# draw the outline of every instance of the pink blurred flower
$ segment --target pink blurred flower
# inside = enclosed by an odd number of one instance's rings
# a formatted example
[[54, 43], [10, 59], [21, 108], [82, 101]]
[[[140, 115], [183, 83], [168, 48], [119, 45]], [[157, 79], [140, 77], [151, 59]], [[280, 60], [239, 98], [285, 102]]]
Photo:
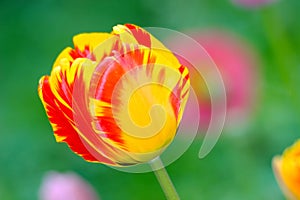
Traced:
[[273, 2], [275, 2], [275, 0], [232, 0], [232, 2], [238, 5], [239, 5], [250, 8], [258, 7], [263, 6], [269, 4]]
[[[250, 112], [253, 108], [257, 92], [256, 90], [258, 85], [257, 72], [258, 59], [253, 49], [245, 42], [236, 36], [227, 32], [215, 29], [202, 31], [194, 31], [187, 34], [198, 42], [206, 51], [213, 60], [221, 74], [225, 86], [227, 105], [226, 123], [227, 127], [238, 126], [244, 123], [248, 117]], [[189, 60], [185, 60], [178, 55], [180, 62], [187, 66], [189, 68], [191, 79], [191, 84], [196, 93], [200, 110], [200, 130], [205, 132], [211, 119], [211, 101], [208, 89], [204, 80], [200, 77], [195, 77], [195, 70], [192, 69], [191, 63], [195, 65], [195, 63], [200, 66], [206, 65], [212, 65], [203, 53], [186, 43], [179, 40], [171, 39], [168, 44], [173, 49], [180, 49], [181, 52], [188, 52], [183, 57], [188, 57]], [[189, 107], [188, 105], [185, 112], [189, 112]], [[213, 88], [217, 91], [219, 88]], [[208, 68], [215, 66], [209, 66]]]
[[43, 179], [40, 190], [39, 191], [39, 199], [42, 200], [99, 200], [99, 198], [94, 190], [91, 185], [90, 185], [80, 177], [74, 173], [70, 172], [66, 173], [50, 172], [48, 172]]

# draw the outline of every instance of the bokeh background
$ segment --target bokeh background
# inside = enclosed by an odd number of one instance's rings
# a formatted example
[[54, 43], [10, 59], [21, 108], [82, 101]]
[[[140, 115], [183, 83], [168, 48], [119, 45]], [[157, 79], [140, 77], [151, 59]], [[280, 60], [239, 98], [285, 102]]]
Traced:
[[201, 161], [197, 156], [202, 140], [200, 136], [182, 157], [167, 168], [182, 199], [194, 200], [199, 199], [220, 199], [224, 200], [241, 199], [245, 200], [256, 199], [268, 199], [279, 200], [284, 198], [277, 184], [272, 171], [271, 162], [273, 155], [280, 154], [300, 136], [300, 96], [299, 92], [300, 78], [300, 28], [299, 17], [300, 0], [278, 1], [254, 8], [236, 4], [228, 0], [199, 0], [183, 1], [163, 0], [129, 1], [29, 0], [0, 0], [0, 89], [1, 93], [0, 104], [0, 200], [30, 200], [38, 198], [38, 193], [44, 174], [50, 170], [75, 172], [91, 184], [103, 200], [132, 199], [164, 199], [164, 195], [153, 173], [139, 174], [124, 173], [100, 164], [87, 163], [70, 151], [65, 144], [56, 144], [49, 123], [37, 94], [38, 79], [43, 75], [49, 74], [54, 60], [60, 51], [67, 45], [72, 45], [71, 39], [76, 33], [97, 31], [110, 32], [113, 25], [127, 23], [133, 23], [143, 27], [163, 27], [179, 31], [194, 30], [205, 30], [209, 28], [223, 29], [236, 35], [251, 45], [260, 60], [257, 69], [259, 76], [256, 81], [261, 83], [254, 85], [259, 93], [254, 107], [246, 123], [237, 129], [226, 129], [212, 152]]

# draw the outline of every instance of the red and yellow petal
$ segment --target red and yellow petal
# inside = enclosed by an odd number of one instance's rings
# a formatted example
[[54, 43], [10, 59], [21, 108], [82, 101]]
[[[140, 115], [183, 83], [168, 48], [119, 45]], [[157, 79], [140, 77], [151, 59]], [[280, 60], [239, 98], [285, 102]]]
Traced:
[[[78, 58], [87, 58], [94, 61], [98, 61], [106, 55], [105, 52], [109, 52], [112, 47], [112, 43], [114, 43], [116, 39], [112, 39], [113, 35], [112, 35], [108, 33], [84, 33], [74, 36], [73, 38], [74, 50], [70, 47], [65, 48], [59, 55], [55, 61], [53, 65], [53, 68], [60, 65], [61, 59], [66, 59], [71, 63]], [[105, 43], [105, 47], [104, 49], [102, 45], [102, 49], [108, 50], [106, 51], [101, 51], [101, 50], [94, 52], [97, 47], [103, 43]], [[111, 47], [111, 48], [107, 48], [107, 47]]]
[[[98, 54], [95, 54], [95, 50], [100, 44], [105, 43], [105, 48], [104, 48], [104, 44], [101, 49], [105, 49], [110, 46], [110, 43], [113, 42], [112, 35], [107, 33], [82, 33], [84, 34], [80, 34], [73, 37], [73, 41], [75, 48], [75, 49], [70, 52], [70, 53], [74, 59], [79, 58], [88, 58], [94, 61], [99, 61], [106, 55], [103, 53], [101, 54], [97, 51]], [[111, 40], [107, 42], [109, 44], [106, 44], [106, 40]]]
[[91, 153], [91, 149], [87, 149], [87, 147], [78, 132], [74, 118], [75, 114], [73, 108], [73, 95], [74, 85], [77, 80], [77, 86], [79, 89], [78, 85], [84, 85], [83, 82], [80, 84], [79, 78], [83, 76], [79, 75], [82, 73], [82, 64], [88, 61], [84, 59], [77, 59], [70, 67], [70, 63], [66, 61], [59, 66], [58, 66], [52, 71], [51, 76], [45, 76], [40, 80], [39, 89], [38, 87], [39, 94], [53, 129], [55, 137], [57, 142], [66, 142], [71, 149], [76, 153], [81, 156], [86, 160], [92, 162], [102, 162], [110, 164], [115, 164], [112, 160], [104, 156], [100, 153]]
[[153, 47], [152, 46], [152, 40], [155, 39], [152, 35], [143, 29], [135, 25], [131, 24], [126, 24], [124, 25], [118, 25], [113, 27], [113, 29], [112, 34], [117, 35], [121, 38], [120, 39], [123, 43], [134, 44], [139, 44], [149, 48]]
[[60, 61], [63, 59], [65, 59], [69, 61], [70, 63], [73, 62], [74, 59], [73, 58], [70, 54], [70, 53], [72, 50], [72, 48], [70, 47], [68, 47], [64, 49], [59, 55], [56, 59], [53, 65], [52, 69], [56, 68], [55, 67], [60, 65]]
[[84, 51], [86, 48], [88, 46], [91, 52], [100, 44], [111, 37], [112, 37], [112, 35], [108, 33], [81, 33], [83, 34], [79, 34], [73, 37], [73, 42], [75, 47], [77, 47], [80, 51]]
[[117, 35], [121, 38], [120, 39], [123, 43], [132, 44], [137, 44], [142, 45], [154, 51], [155, 51], [171, 63], [173, 64], [169, 66], [177, 67], [181, 65], [180, 64], [178, 60], [171, 51], [167, 48], [157, 39], [148, 32], [142, 28], [138, 26], [131, 24], [127, 24], [123, 25], [118, 25], [113, 27], [113, 29], [112, 34]]
[[48, 117], [52, 126], [57, 142], [66, 142], [71, 149], [86, 160], [92, 162], [101, 162], [109, 165], [132, 164], [136, 163], [137, 161], [125, 152], [122, 150], [114, 148], [109, 144], [106, 143], [99, 133], [92, 127], [93, 119], [89, 111], [89, 98], [87, 97], [91, 75], [96, 64], [87, 59], [81, 58], [74, 61], [71, 67], [68, 61], [63, 62], [52, 71], [51, 76], [46, 76], [41, 79], [39, 87], [39, 94], [45, 108]]
[[[126, 151], [133, 157], [141, 162], [154, 157], [159, 154], [174, 137], [177, 129], [188, 94], [189, 82], [187, 69], [182, 66], [178, 66], [178, 70], [171, 65], [164, 57], [149, 49], [142, 46], [131, 45], [133, 46], [124, 45], [126, 54], [121, 55], [117, 54], [112, 57], [108, 57], [101, 62], [98, 66], [92, 80], [94, 86], [90, 96], [94, 98], [91, 113], [95, 117], [96, 123], [95, 127], [104, 135], [105, 141], [115, 147]], [[161, 105], [161, 109], [151, 110], [153, 105]], [[139, 87], [148, 82], [150, 86]], [[134, 72], [135, 68], [140, 68], [140, 70]], [[152, 123], [152, 125], [147, 127], [147, 129], [143, 128]], [[138, 126], [133, 125], [133, 121]], [[129, 110], [130, 117], [127, 115]], [[131, 51], [127, 50], [131, 47]], [[154, 133], [153, 135], [146, 135]]]
[[40, 79], [40, 81], [38, 89], [39, 95], [45, 108], [48, 117], [51, 125], [53, 129], [55, 137], [57, 142], [66, 142], [71, 149], [77, 154], [81, 156], [86, 160], [92, 162], [96, 162], [98, 161], [94, 156], [90, 154], [82, 143], [77, 133], [71, 124], [69, 120], [60, 109], [56, 98], [52, 92], [49, 83], [49, 76], [45, 76]]

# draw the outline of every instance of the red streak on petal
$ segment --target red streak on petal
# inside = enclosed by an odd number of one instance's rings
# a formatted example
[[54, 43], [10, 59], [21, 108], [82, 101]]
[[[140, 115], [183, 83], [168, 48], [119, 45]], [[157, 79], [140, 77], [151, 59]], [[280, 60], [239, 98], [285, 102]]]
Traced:
[[72, 126], [62, 110], [62, 107], [60, 102], [58, 102], [56, 98], [52, 92], [49, 83], [49, 77], [45, 77], [42, 84], [39, 88], [42, 101], [46, 110], [47, 115], [52, 126], [54, 131], [54, 134], [59, 137], [63, 137], [64, 138], [61, 142], [66, 142], [71, 149], [76, 153], [83, 157], [84, 159], [88, 161], [96, 162], [98, 161], [95, 157], [90, 154], [82, 143], [77, 133]]
[[151, 39], [150, 34], [145, 31], [139, 27], [129, 24], [125, 24], [125, 25], [129, 30], [130, 28], [130, 31], [136, 39], [138, 42], [140, 44], [150, 48], [151, 46]]
[[85, 88], [85, 84], [83, 80], [83, 73], [78, 74], [78, 80], [75, 84], [76, 89], [73, 94], [74, 110], [74, 114], [76, 126], [83, 135], [78, 136], [86, 138], [82, 138], [82, 142], [90, 153], [98, 160], [103, 163], [114, 165], [118, 164], [113, 160], [117, 159], [118, 161], [118, 156], [120, 156], [120, 152], [104, 142], [103, 139], [103, 135], [99, 135], [99, 134], [95, 132], [93, 125], [93, 119], [89, 109], [89, 101], [85, 94], [86, 93]]
[[165, 69], [162, 69], [159, 73], [158, 77], [159, 75], [158, 80], [160, 83], [164, 83], [165, 79]]
[[[67, 75], [67, 71], [61, 71], [56, 74], [52, 74], [51, 78], [57, 78], [57, 80], [62, 80], [56, 82], [57, 85], [55, 89], [60, 97], [66, 103], [60, 102], [53, 93], [49, 83], [48, 77], [45, 78], [43, 83], [40, 87], [43, 102], [56, 137], [59, 142], [66, 142], [71, 149], [86, 160], [92, 162], [100, 162], [115, 165], [115, 163], [108, 157], [104, 157], [107, 153], [107, 148], [104, 148], [103, 141], [98, 138], [91, 126], [91, 117], [87, 110], [86, 102], [84, 96], [84, 82], [79, 81], [83, 79], [77, 70], [74, 76], [74, 80], [69, 85], [66, 79]], [[77, 98], [74, 100], [78, 110], [74, 111], [73, 105], [73, 89], [75, 80], [77, 80], [76, 88], [81, 94], [81, 98]], [[83, 139], [73, 127], [76, 126], [89, 141], [92, 140], [95, 147], [91, 147], [88, 142]], [[79, 125], [77, 120], [81, 120]], [[84, 128], [82, 128], [82, 124], [84, 124]], [[74, 119], [76, 116], [76, 122]], [[60, 77], [55, 77], [55, 75]]]
[[180, 106], [181, 100], [180, 102], [180, 97], [181, 89], [180, 89], [178, 84], [177, 84], [173, 91], [170, 95], [170, 102], [173, 108], [176, 119], [178, 119], [178, 117]]
[[[118, 64], [114, 61], [110, 59], [106, 59], [97, 67], [96, 71], [100, 69], [102, 71], [98, 73], [94, 73], [94, 77], [93, 77], [91, 82], [96, 86], [90, 90], [92, 96], [97, 99], [106, 103], [111, 104], [112, 96], [114, 89], [115, 85], [125, 72], [121, 65]], [[121, 138], [121, 131], [114, 119], [111, 107], [103, 107], [103, 112], [101, 116], [96, 116], [96, 126], [99, 130], [103, 131], [106, 135], [106, 137], [112, 140], [121, 145], [125, 142]]]
[[[181, 100], [182, 99], [184, 99], [188, 93], [189, 90], [186, 90], [183, 94], [183, 89], [187, 83], [189, 79], [189, 74], [185, 75], [181, 80], [180, 79], [173, 90], [172, 95], [171, 93], [170, 101], [173, 107], [176, 118], [178, 119], [178, 115], [180, 110]], [[184, 72], [185, 68], [182, 64], [178, 69], [181, 74]]]
[[96, 59], [93, 53], [92, 52], [92, 51], [88, 45], [86, 45], [84, 49], [84, 50], [81, 51], [76, 45], [74, 50], [73, 48], [70, 52], [70, 56], [75, 60], [77, 58], [88, 58], [94, 61], [96, 60]]
[[[148, 59], [147, 63], [144, 63], [144, 51], [141, 49], [135, 49], [128, 52], [130, 50], [130, 47], [125, 45], [123, 50], [119, 50], [118, 52], [127, 52], [126, 54], [115, 53], [114, 57], [108, 57], [103, 60], [98, 66], [95, 71], [94, 75], [91, 82], [92, 83], [90, 93], [91, 91], [91, 96], [98, 100], [105, 102], [113, 106], [117, 107], [122, 100], [120, 99], [114, 99], [114, 102], [112, 102], [112, 96], [116, 85], [120, 79], [125, 73], [134, 68], [139, 67], [145, 67], [145, 64], [150, 77], [153, 69], [153, 64], [155, 61], [155, 56], [148, 55]], [[102, 110], [101, 116], [96, 116], [97, 128], [105, 133], [107, 138], [111, 139], [124, 148], [124, 142], [122, 139], [122, 131], [117, 124], [114, 118], [111, 107], [103, 107]], [[164, 79], [164, 73], [162, 73], [160, 78]], [[149, 62], [151, 64], [146, 64]]]
[[182, 64], [179, 68], [180, 73], [182, 74], [185, 68]]

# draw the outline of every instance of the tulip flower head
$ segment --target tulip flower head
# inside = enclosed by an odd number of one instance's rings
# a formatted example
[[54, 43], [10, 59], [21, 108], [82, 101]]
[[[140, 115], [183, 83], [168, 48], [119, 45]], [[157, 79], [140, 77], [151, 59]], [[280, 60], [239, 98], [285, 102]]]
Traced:
[[294, 145], [290, 147], [285, 150], [282, 156], [277, 156], [273, 158], [273, 169], [279, 184], [286, 197], [292, 200], [296, 200], [300, 199], [300, 140], [298, 140]]
[[114, 166], [124, 166], [147, 162], [160, 155], [173, 139], [182, 116], [189, 92], [189, 75], [188, 71], [167, 48], [149, 33], [138, 26], [127, 24], [115, 26], [111, 33], [91, 33], [79, 34], [73, 38], [74, 48], [67, 47], [59, 55], [54, 63], [50, 76], [45, 76], [41, 78], [38, 89], [39, 94], [54, 132], [56, 142], [65, 142], [78, 155], [91, 162], [98, 162]]

